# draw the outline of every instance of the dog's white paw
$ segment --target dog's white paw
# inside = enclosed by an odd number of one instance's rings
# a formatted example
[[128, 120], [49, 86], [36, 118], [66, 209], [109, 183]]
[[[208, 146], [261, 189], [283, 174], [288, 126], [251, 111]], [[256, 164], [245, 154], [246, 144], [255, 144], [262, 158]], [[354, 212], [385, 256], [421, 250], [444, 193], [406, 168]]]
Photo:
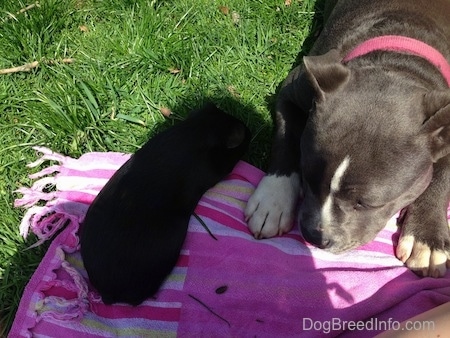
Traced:
[[415, 239], [413, 235], [400, 236], [398, 245], [396, 249], [396, 256], [410, 269], [414, 272], [422, 276], [428, 276], [436, 278], [444, 276], [448, 267], [450, 267], [449, 258], [447, 253], [441, 250], [434, 250], [427, 245]]
[[300, 186], [299, 177], [297, 173], [290, 176], [283, 176], [269, 175], [264, 177], [249, 200], [245, 210], [245, 218], [248, 223], [248, 227], [257, 239], [268, 238], [285, 233], [291, 230], [295, 216], [294, 214], [299, 194]]

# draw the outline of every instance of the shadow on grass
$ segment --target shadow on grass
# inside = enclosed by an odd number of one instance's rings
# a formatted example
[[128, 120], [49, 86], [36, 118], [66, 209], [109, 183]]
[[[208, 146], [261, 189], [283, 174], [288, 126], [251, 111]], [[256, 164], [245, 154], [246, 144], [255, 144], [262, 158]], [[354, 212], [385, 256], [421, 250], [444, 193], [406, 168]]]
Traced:
[[204, 94], [201, 92], [193, 93], [184, 97], [169, 108], [173, 114], [161, 122], [156, 124], [147, 134], [147, 138], [141, 142], [143, 142], [160, 132], [175, 124], [180, 120], [185, 119], [191, 111], [199, 108], [209, 102], [214, 104], [227, 113], [239, 119], [250, 128], [252, 135], [252, 139], [248, 150], [243, 159], [259, 168], [263, 168], [267, 165], [268, 155], [270, 152], [270, 144], [266, 142], [263, 147], [256, 147], [255, 144], [260, 144], [263, 142], [251, 142], [256, 139], [266, 140], [270, 139], [271, 127], [270, 121], [266, 121], [254, 106], [248, 103], [244, 103], [226, 89], [221, 90], [217, 90], [212, 94]]

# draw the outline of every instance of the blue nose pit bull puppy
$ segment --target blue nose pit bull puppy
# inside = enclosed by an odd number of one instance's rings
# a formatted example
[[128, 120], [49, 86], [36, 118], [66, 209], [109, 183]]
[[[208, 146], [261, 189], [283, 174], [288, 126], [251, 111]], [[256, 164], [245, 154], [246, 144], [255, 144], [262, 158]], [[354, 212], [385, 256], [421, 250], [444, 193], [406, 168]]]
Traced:
[[341, 253], [366, 243], [373, 239], [395, 213], [405, 208], [400, 238], [395, 255], [419, 275], [438, 277], [446, 273], [450, 248], [450, 238], [447, 220], [450, 184], [450, 0], [339, 0], [336, 4], [321, 34], [303, 64], [292, 70], [284, 82], [278, 97], [275, 122], [276, 128], [271, 161], [268, 172], [249, 201], [245, 212], [250, 229], [257, 238], [267, 238], [289, 231], [293, 224], [298, 197], [303, 196], [299, 214], [300, 228], [305, 239], [312, 244], [334, 253]]

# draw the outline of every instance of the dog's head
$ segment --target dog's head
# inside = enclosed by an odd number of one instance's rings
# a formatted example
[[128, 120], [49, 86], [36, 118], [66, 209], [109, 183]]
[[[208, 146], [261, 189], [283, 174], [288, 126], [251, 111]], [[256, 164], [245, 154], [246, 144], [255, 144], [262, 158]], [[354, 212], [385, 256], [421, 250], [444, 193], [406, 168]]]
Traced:
[[304, 198], [299, 216], [302, 234], [308, 242], [335, 253], [339, 253], [366, 243], [373, 239], [395, 213], [408, 205], [420, 196], [430, 183], [433, 172], [433, 163], [450, 152], [450, 90], [439, 92], [427, 92], [411, 85], [411, 78], [386, 71], [382, 72], [370, 67], [352, 68], [342, 64], [335, 50], [322, 56], [308, 57], [304, 60], [306, 73], [315, 92], [315, 100], [301, 140], [301, 163]]

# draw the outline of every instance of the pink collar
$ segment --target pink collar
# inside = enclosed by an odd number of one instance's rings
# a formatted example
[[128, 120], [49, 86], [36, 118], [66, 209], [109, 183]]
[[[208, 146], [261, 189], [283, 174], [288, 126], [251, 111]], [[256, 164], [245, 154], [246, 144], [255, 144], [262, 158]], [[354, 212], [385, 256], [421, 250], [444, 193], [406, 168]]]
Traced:
[[428, 44], [412, 38], [402, 36], [390, 35], [377, 37], [367, 40], [359, 45], [348, 54], [343, 60], [345, 62], [374, 51], [381, 50], [400, 52], [408, 53], [422, 57], [438, 68], [450, 87], [450, 65], [442, 54], [437, 50]]

